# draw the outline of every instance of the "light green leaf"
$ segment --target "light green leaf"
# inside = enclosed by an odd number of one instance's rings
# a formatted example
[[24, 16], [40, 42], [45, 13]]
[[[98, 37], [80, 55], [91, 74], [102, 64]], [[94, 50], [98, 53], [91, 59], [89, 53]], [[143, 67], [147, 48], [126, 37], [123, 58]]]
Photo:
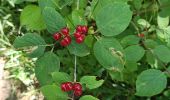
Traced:
[[13, 44], [15, 48], [20, 48], [25, 47], [36, 46], [37, 47], [33, 52], [28, 55], [33, 58], [33, 57], [37, 57], [41, 56], [44, 52], [45, 50], [45, 46], [46, 44], [44, 40], [40, 35], [33, 33], [28, 33], [24, 35], [25, 36], [18, 37], [15, 39], [14, 44]]
[[164, 29], [162, 28], [166, 28], [169, 24], [169, 16], [165, 17], [158, 16], [157, 19], [159, 28]]
[[79, 44], [76, 43], [74, 39], [72, 42], [68, 47], [69, 52], [72, 54], [77, 55], [75, 56], [80, 56], [81, 57], [86, 56], [90, 54], [90, 50], [87, 45], [83, 43]]
[[145, 54], [145, 50], [140, 46], [136, 45], [131, 45], [133, 46], [130, 46], [126, 48], [125, 47], [124, 54], [125, 52], [125, 57], [126, 61], [130, 61], [135, 62], [139, 61], [144, 55]]
[[55, 85], [48, 85], [41, 87], [41, 89], [40, 89], [47, 100], [68, 100], [69, 97], [68, 97], [67, 93], [62, 91], [63, 90], [59, 89], [61, 88]]
[[136, 22], [143, 28], [149, 28], [151, 26], [149, 22], [144, 19], [140, 19]]
[[170, 55], [169, 57], [170, 53], [170, 49], [167, 47], [163, 45], [161, 45], [157, 46], [154, 50], [154, 54], [156, 54], [158, 58], [162, 61], [166, 63], [170, 62]]
[[42, 17], [40, 8], [38, 6], [34, 5], [29, 5], [25, 7], [21, 13], [20, 20], [22, 26], [23, 26], [25, 25], [28, 29], [33, 30], [39, 30], [37, 31], [41, 30], [46, 29], [46, 27], [44, 21]]
[[55, 0], [54, 2], [58, 5], [59, 9], [65, 8], [64, 7], [69, 5], [70, 6], [73, 2], [73, 0]]
[[99, 87], [103, 84], [104, 80], [98, 80], [97, 82], [96, 77], [97, 76], [83, 76], [80, 80], [80, 81], [82, 84], [86, 84], [86, 87], [90, 89], [94, 89]]
[[48, 33], [54, 34], [56, 32], [60, 31], [61, 28], [66, 27], [66, 24], [64, 19], [55, 9], [50, 7], [45, 7], [47, 8], [44, 8], [43, 12], [43, 16], [45, 23], [47, 27], [47, 30], [50, 32]]
[[60, 84], [64, 82], [71, 82], [72, 81], [70, 75], [66, 74], [68, 73], [60, 72], [56, 72], [52, 73], [53, 82], [54, 80], [55, 82]]
[[82, 100], [99, 100], [99, 99], [94, 97], [90, 95], [87, 95], [83, 96], [79, 99]]
[[60, 67], [60, 62], [58, 56], [51, 52], [48, 52], [46, 53], [40, 58], [36, 61], [36, 65], [35, 72], [37, 78], [41, 85], [45, 85], [50, 84], [53, 82], [52, 78], [51, 73], [58, 71], [59, 71]]
[[146, 70], [141, 73], [137, 78], [136, 85], [136, 95], [139, 96], [152, 96], [156, 95], [160, 93], [165, 89], [167, 84], [167, 80], [165, 74], [162, 72], [158, 70], [154, 69], [148, 69], [150, 70]]
[[117, 71], [121, 71], [124, 67], [124, 65], [122, 64], [124, 64], [123, 60], [122, 56], [123, 58], [123, 49], [119, 42], [114, 38], [103, 38], [99, 40], [94, 44], [94, 54], [97, 59], [101, 65], [105, 68], [110, 69]]
[[127, 4], [123, 3], [112, 3], [114, 4], [109, 4], [102, 8], [99, 12], [96, 17], [96, 22], [99, 30], [103, 35], [108, 36], [114, 36], [119, 34], [125, 30], [128, 26], [132, 17], [132, 12], [130, 10], [129, 6]]

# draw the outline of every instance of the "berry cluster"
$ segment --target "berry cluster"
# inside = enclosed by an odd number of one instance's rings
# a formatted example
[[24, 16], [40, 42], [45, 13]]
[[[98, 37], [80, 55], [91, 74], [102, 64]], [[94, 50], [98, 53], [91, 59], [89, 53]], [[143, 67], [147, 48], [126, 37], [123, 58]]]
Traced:
[[66, 92], [73, 91], [71, 90], [75, 91], [73, 92], [75, 96], [79, 96], [82, 95], [82, 85], [79, 83], [65, 82], [66, 83], [62, 83], [61, 86], [62, 91]]
[[[65, 47], [68, 46], [71, 43], [71, 38], [69, 34], [69, 29], [66, 27], [61, 29], [60, 32], [57, 32], [55, 34], [53, 34], [53, 37], [57, 42], [59, 40], [62, 38], [62, 40], [60, 41], [60, 45]], [[61, 33], [60, 33], [61, 32]]]
[[[57, 32], [53, 34], [53, 38], [57, 41], [61, 39], [63, 39], [60, 41], [60, 45], [65, 47], [69, 45], [70, 44], [72, 39], [71, 38], [71, 37], [69, 33], [69, 28], [65, 27], [61, 29], [60, 32]], [[84, 25], [77, 25], [76, 30], [74, 34], [75, 40], [76, 38], [76, 43], [80, 44], [81, 43], [84, 41], [85, 37], [86, 36], [88, 31], [88, 27]]]
[[88, 27], [86, 26], [78, 25], [76, 28], [76, 32], [74, 34], [75, 39], [76, 37], [76, 42], [80, 44], [81, 43], [84, 41], [85, 37], [86, 36], [88, 31]]

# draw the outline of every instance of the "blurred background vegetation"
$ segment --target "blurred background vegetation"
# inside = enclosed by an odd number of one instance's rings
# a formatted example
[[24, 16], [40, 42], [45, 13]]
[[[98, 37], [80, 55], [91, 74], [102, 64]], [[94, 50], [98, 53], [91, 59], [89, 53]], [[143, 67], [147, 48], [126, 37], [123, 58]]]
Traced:
[[[19, 17], [23, 7], [29, 3], [32, 3], [36, 0], [0, 0], [0, 57], [2, 61], [0, 61], [0, 63], [3, 63], [1, 62], [5, 61], [5, 67], [4, 67], [5, 71], [4, 74], [0, 73], [1, 77], [3, 77], [2, 80], [8, 80], [10, 81], [6, 81], [10, 84], [10, 87], [8, 86], [5, 87], [6, 83], [0, 81], [1, 83], [0, 89], [2, 93], [7, 93], [4, 91], [8, 91], [8, 95], [4, 97], [4, 95], [2, 94], [0, 94], [0, 100], [6, 99], [7, 98], [10, 100], [36, 100], [41, 100], [43, 97], [37, 92], [36, 88], [38, 85], [37, 81], [36, 81], [34, 73], [34, 69], [31, 67], [34, 67], [34, 59], [30, 59], [26, 57], [25, 51], [17, 51], [13, 48], [12, 44], [16, 36], [24, 34], [22, 33], [29, 31], [27, 30], [26, 29], [21, 27], [19, 22], [20, 18], [21, 17]], [[3, 67], [4, 65], [2, 64], [0, 64], [0, 67]], [[24, 2], [24, 1], [28, 1], [29, 2]], [[11, 89], [6, 89], [6, 88], [10, 88]], [[1, 89], [4, 88], [3, 90]]]

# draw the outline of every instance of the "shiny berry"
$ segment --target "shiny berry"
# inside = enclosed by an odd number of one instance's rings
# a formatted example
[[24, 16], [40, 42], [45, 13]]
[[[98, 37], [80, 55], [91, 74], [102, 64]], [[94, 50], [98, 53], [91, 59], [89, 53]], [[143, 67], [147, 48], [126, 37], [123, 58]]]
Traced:
[[76, 32], [82, 32], [82, 26], [81, 25], [77, 25], [76, 30]]
[[83, 42], [85, 38], [85, 35], [84, 34], [80, 36], [81, 37], [76, 38], [76, 42], [79, 44]]
[[70, 82], [64, 82], [66, 83], [62, 83], [61, 86], [62, 91], [68, 92], [69, 91], [73, 90], [73, 84]]
[[65, 40], [69, 46], [70, 42], [71, 44], [71, 37], [70, 36], [66, 36], [66, 38], [65, 36], [63, 40]]
[[82, 26], [82, 31], [83, 33], [87, 33], [88, 31], [88, 27], [86, 26]]
[[78, 91], [82, 90], [82, 85], [79, 83], [74, 83], [73, 85], [73, 89], [74, 91]]
[[57, 32], [58, 33], [53, 34], [53, 37], [56, 41], [60, 39], [61, 38], [61, 34]]
[[142, 34], [137, 34], [139, 35], [137, 36], [142, 38], [146, 35], [142, 33], [140, 33]]
[[74, 35], [75, 38], [77, 38], [81, 37], [82, 34], [79, 32], [75, 32]]
[[61, 29], [61, 33], [66, 36], [67, 35], [69, 35], [69, 28], [66, 27]]
[[74, 95], [77, 96], [81, 96], [82, 94], [82, 90], [76, 90], [75, 92], [74, 90]]
[[67, 41], [63, 39], [63, 40], [60, 41], [60, 45], [66, 47], [68, 45]]

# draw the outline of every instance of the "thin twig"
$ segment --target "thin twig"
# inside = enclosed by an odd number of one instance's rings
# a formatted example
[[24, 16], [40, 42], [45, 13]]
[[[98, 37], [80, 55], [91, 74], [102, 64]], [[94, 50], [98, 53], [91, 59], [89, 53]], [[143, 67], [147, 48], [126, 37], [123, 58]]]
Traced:
[[77, 78], [77, 58], [75, 54], [74, 65], [74, 82], [76, 82]]

